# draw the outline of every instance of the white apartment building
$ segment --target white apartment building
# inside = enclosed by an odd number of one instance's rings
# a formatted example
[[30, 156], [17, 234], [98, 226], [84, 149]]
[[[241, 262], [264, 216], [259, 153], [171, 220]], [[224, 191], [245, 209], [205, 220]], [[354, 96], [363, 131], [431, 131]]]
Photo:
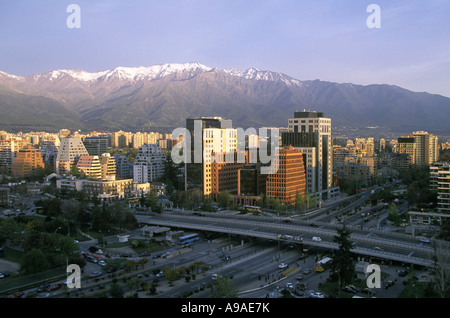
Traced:
[[160, 147], [156, 144], [145, 144], [140, 147], [134, 162], [133, 169], [133, 178], [134, 182], [143, 183], [151, 182], [156, 181], [162, 177], [164, 173], [166, 156], [162, 152]]
[[82, 138], [62, 138], [61, 141], [56, 160], [56, 172], [59, 176], [66, 173], [69, 172], [79, 158], [84, 155], [89, 155], [81, 139]]

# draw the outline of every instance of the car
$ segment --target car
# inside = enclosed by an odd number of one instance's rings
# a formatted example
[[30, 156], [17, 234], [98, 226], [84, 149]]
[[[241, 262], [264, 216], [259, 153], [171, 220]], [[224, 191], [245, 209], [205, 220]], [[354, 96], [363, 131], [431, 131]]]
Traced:
[[104, 266], [106, 265], [106, 261], [102, 260], [101, 259], [98, 263], [99, 265]]
[[13, 294], [8, 297], [10, 298], [21, 298], [26, 294], [23, 292], [17, 291], [19, 292], [16, 292]]
[[399, 273], [399, 277], [405, 277], [408, 273], [408, 271], [406, 270], [399, 270], [398, 273]]
[[296, 277], [297, 280], [302, 280], [303, 279], [303, 275], [302, 274], [298, 274]]
[[294, 285], [292, 283], [288, 282], [289, 283], [286, 283], [285, 287], [290, 290], [293, 290], [294, 289]]
[[355, 294], [360, 290], [352, 285], [347, 285], [342, 288], [342, 290], [349, 293]]
[[311, 271], [307, 268], [303, 270], [303, 274], [309, 274], [310, 272]]
[[420, 237], [420, 242], [425, 243], [430, 243], [430, 240], [428, 238], [424, 237]]
[[362, 293], [374, 296], [376, 293], [374, 290], [367, 288], [365, 288], [361, 290]]
[[37, 291], [40, 293], [42, 293], [48, 291], [48, 289], [50, 286], [50, 284], [44, 284], [46, 285], [42, 285], [38, 287]]
[[284, 263], [280, 263], [278, 266], [279, 269], [284, 269], [288, 267], [288, 264]]
[[9, 273], [4, 272], [0, 272], [0, 279], [3, 278], [5, 278], [9, 276]]
[[311, 292], [309, 296], [311, 298], [324, 298], [324, 295], [322, 293], [318, 292]]
[[95, 271], [93, 272], [88, 276], [92, 278], [100, 276], [103, 274], [101, 271]]
[[54, 291], [58, 290], [64, 286], [64, 285], [60, 283], [57, 283], [52, 285], [46, 290], [49, 291]]
[[222, 275], [218, 274], [213, 274], [211, 278], [214, 280], [216, 280], [222, 277]]
[[385, 287], [385, 289], [387, 289], [395, 284], [394, 283], [392, 280], [387, 281], [384, 285]]
[[353, 285], [346, 285], [351, 289], [355, 292], [355, 293], [360, 291], [360, 288], [358, 288]]
[[297, 288], [303, 291], [306, 290], [306, 285], [303, 283], [299, 283], [301, 282], [297, 283]]
[[320, 242], [321, 241], [321, 237], [315, 236], [313, 236], [312, 239], [313, 241], [317, 241]]

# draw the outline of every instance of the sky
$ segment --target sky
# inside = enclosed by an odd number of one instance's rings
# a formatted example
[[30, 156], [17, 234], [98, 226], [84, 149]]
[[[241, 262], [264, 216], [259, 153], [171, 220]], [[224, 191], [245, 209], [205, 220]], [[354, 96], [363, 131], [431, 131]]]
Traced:
[[[414, 91], [450, 96], [450, 1], [446, 0], [276, 0], [38, 0], [0, 0], [0, 71], [22, 76], [59, 69], [81, 69], [91, 72], [112, 69], [119, 66], [129, 67], [150, 66], [157, 64], [197, 62], [210, 67], [244, 70], [252, 67], [283, 73], [300, 80], [315, 80], [366, 85], [373, 84], [392, 84]], [[79, 15], [73, 16], [78, 12], [67, 10], [70, 4], [79, 5]], [[80, 22], [79, 28], [68, 27], [68, 20]], [[379, 22], [379, 28], [369, 28], [368, 20]], [[377, 4], [379, 11], [367, 11], [370, 4]]]

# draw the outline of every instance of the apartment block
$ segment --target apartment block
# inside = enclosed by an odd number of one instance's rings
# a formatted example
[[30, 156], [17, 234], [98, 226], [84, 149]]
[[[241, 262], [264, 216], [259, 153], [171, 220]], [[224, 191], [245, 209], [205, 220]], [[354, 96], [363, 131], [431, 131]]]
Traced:
[[430, 165], [435, 162], [439, 160], [439, 150], [438, 137], [423, 131], [416, 131], [409, 135], [398, 138], [398, 144], [394, 151], [397, 153], [406, 153], [410, 158], [410, 165]]
[[61, 141], [56, 160], [56, 174], [60, 175], [64, 174], [70, 171], [72, 167], [76, 164], [79, 158], [84, 155], [89, 155], [85, 147], [80, 138], [62, 138]]
[[34, 175], [37, 169], [44, 168], [44, 164], [43, 159], [41, 155], [41, 152], [30, 145], [28, 145], [18, 151], [13, 163], [11, 166], [11, 172], [13, 176], [18, 177], [30, 177]]
[[82, 171], [85, 176], [90, 179], [101, 180], [102, 178], [102, 173], [101, 169], [100, 160], [98, 156], [90, 155], [82, 155], [78, 160], [76, 165], [79, 170]]
[[156, 181], [162, 177], [164, 173], [166, 157], [162, 152], [160, 147], [156, 144], [147, 144], [140, 146], [133, 165], [133, 180], [139, 183], [143, 183]]
[[437, 190], [437, 200], [438, 198], [437, 208], [440, 213], [450, 213], [450, 164], [442, 162], [435, 162], [430, 168], [430, 188]]

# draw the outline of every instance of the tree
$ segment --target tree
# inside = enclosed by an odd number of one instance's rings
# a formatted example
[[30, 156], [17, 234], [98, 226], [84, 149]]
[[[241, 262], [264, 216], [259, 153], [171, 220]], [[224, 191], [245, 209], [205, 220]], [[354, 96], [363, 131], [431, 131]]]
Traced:
[[215, 281], [213, 285], [214, 287], [214, 292], [209, 296], [212, 298], [236, 298], [237, 296], [237, 291], [232, 289], [231, 286], [230, 281], [225, 277], [221, 277], [216, 280]]
[[303, 212], [305, 210], [306, 204], [305, 206], [305, 201], [300, 193], [297, 193], [296, 197], [295, 206], [295, 210], [298, 212]]
[[[449, 241], [450, 239], [450, 221], [447, 219], [449, 218], [443, 218], [442, 223], [440, 228], [440, 232], [438, 236], [441, 239]], [[1, 239], [0, 242], [1, 244]]]
[[355, 269], [352, 260], [352, 256], [351, 249], [352, 245], [349, 239], [351, 232], [346, 228], [344, 223], [342, 228], [337, 231], [337, 235], [333, 239], [334, 242], [338, 243], [339, 247], [335, 253], [331, 265], [331, 272], [330, 279], [333, 281], [339, 281], [339, 288], [351, 283], [355, 272]]
[[31, 274], [41, 272], [46, 270], [50, 268], [50, 264], [42, 250], [34, 248], [28, 252], [24, 254], [23, 262], [20, 268], [20, 272], [24, 274]]
[[450, 258], [447, 252], [447, 250], [442, 244], [435, 241], [434, 244], [434, 249], [435, 253], [434, 258], [434, 266], [432, 267], [432, 271], [434, 278], [434, 282], [433, 286], [435, 291], [438, 293], [441, 298], [448, 297], [448, 293], [450, 290], [450, 271], [448, 265], [450, 262]]
[[86, 177], [85, 173], [81, 170], [75, 165], [74, 164], [70, 170], [70, 174], [78, 178], [84, 178]]
[[389, 206], [389, 209], [388, 220], [392, 222], [397, 225], [400, 224], [401, 219], [397, 209], [397, 207], [395, 203], [391, 203]]
[[170, 268], [167, 266], [166, 265], [163, 271], [165, 277], [169, 283], [169, 285], [173, 285], [173, 282], [181, 278], [182, 275], [181, 274], [180, 270], [175, 268]]
[[122, 298], [124, 297], [124, 293], [122, 287], [116, 282], [114, 282], [111, 286], [110, 290], [110, 294], [112, 298]]
[[217, 201], [218, 201], [219, 206], [226, 209], [228, 208], [231, 196], [231, 194], [226, 190], [219, 193]]

